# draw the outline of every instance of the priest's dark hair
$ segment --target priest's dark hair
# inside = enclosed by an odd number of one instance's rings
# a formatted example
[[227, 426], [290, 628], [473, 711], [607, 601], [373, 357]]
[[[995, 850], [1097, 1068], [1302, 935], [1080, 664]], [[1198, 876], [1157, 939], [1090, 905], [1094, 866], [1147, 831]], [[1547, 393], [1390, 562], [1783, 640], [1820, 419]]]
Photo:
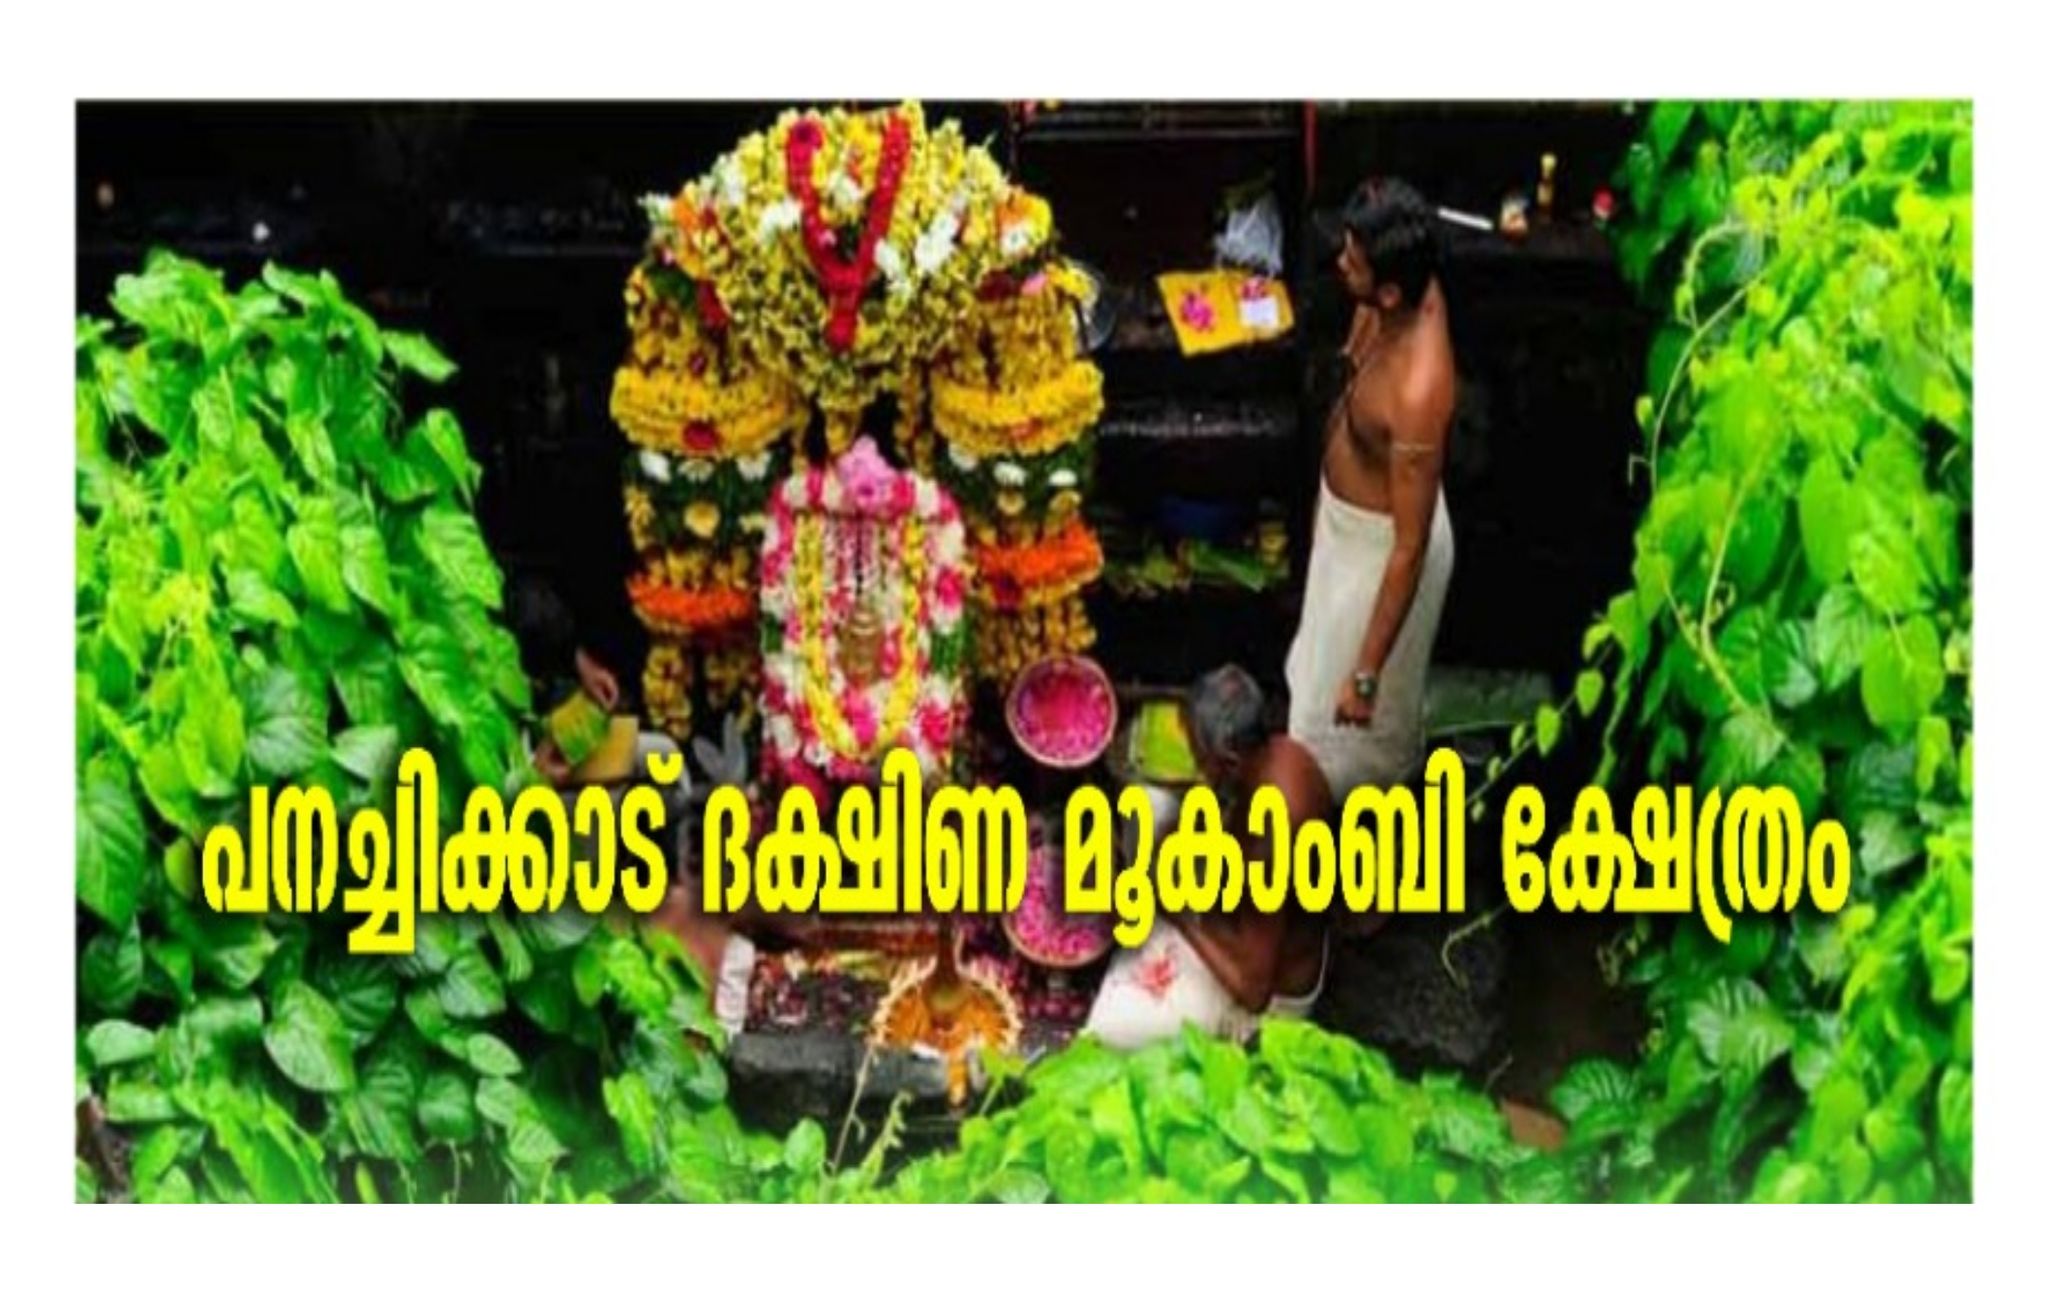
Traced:
[[1437, 211], [1411, 185], [1398, 178], [1378, 177], [1366, 180], [1347, 203], [1342, 216], [1343, 232], [1354, 238], [1371, 269], [1375, 285], [1392, 285], [1399, 288], [1403, 310], [1419, 304], [1431, 281], [1440, 275], [1443, 264], [1443, 246]]

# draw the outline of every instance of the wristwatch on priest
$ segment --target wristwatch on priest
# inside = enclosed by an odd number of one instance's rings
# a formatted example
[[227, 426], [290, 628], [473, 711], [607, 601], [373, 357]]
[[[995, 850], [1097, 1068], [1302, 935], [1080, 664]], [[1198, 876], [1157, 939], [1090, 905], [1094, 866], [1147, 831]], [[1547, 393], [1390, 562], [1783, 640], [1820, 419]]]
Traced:
[[1353, 673], [1351, 680], [1354, 695], [1361, 700], [1369, 702], [1375, 698], [1378, 687], [1378, 676], [1370, 670], [1361, 669]]

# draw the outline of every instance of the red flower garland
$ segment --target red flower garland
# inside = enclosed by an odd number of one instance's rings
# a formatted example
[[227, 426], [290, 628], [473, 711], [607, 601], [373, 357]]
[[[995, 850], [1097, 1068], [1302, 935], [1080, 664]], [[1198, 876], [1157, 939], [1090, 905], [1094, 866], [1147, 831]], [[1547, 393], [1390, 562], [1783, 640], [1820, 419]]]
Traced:
[[835, 252], [835, 236], [825, 223], [811, 173], [812, 163], [823, 144], [822, 128], [814, 118], [797, 121], [788, 131], [785, 152], [788, 188], [799, 200], [804, 246], [831, 309], [824, 335], [829, 346], [842, 352], [852, 347], [857, 331], [859, 302], [874, 274], [876, 247], [887, 232], [908, 159], [910, 140], [907, 123], [897, 114], [891, 113], [885, 126], [874, 191], [870, 199], [858, 244], [851, 259], [841, 259]]

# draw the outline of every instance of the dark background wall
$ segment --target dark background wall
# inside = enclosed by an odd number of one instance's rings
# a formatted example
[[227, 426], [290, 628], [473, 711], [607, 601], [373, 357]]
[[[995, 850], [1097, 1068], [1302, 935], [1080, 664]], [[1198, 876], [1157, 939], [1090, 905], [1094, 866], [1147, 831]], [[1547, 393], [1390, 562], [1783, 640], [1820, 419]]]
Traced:
[[[479, 509], [488, 538], [509, 567], [549, 574], [569, 596], [591, 643], [635, 679], [645, 644], [622, 595], [629, 558], [617, 488], [623, 442], [606, 416], [610, 376], [624, 345], [621, 288], [640, 247], [639, 194], [672, 191], [781, 106], [725, 102], [656, 104], [85, 104], [78, 109], [78, 308], [101, 313], [114, 278], [159, 244], [205, 258], [241, 279], [269, 259], [330, 269], [385, 322], [428, 332], [463, 368], [447, 394], [487, 472]], [[1264, 175], [1282, 200], [1289, 224], [1288, 271], [1303, 321], [1295, 343], [1203, 361], [1149, 349], [1099, 354], [1109, 382], [1099, 497], [1140, 525], [1160, 494], [1237, 493], [1283, 505], [1299, 535], [1345, 312], [1306, 234], [1314, 210], [1335, 207], [1366, 173], [1402, 173], [1440, 203], [1491, 216], [1507, 187], [1532, 187], [1542, 152], [1561, 156], [1560, 213], [1580, 214], [1635, 132], [1634, 118], [1608, 104], [1065, 105], [1026, 124], [1001, 104], [927, 104], [929, 119], [957, 118], [1053, 203], [1066, 248], [1142, 298], [1151, 273], [1203, 265], [1224, 189]], [[1625, 477], [1648, 321], [1623, 290], [1603, 236], [1572, 223], [1514, 248], [1488, 236], [1459, 236], [1448, 282], [1463, 394], [1445, 486], [1457, 527], [1458, 569], [1439, 652], [1445, 662], [1557, 671], [1570, 666], [1586, 615], [1624, 582], [1635, 497]], [[1231, 658], [1274, 676], [1292, 624], [1291, 590], [1260, 598], [1096, 603], [1104, 660], [1127, 679], [1173, 680]], [[1203, 445], [1110, 432], [1113, 426], [1243, 404], [1277, 408], [1283, 426]]]

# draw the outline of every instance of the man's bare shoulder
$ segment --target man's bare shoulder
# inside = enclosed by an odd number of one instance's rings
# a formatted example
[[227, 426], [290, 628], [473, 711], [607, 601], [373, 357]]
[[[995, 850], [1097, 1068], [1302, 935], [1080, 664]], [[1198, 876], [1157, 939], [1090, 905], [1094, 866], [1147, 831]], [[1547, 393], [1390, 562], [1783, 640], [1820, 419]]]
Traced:
[[1391, 434], [1398, 439], [1441, 442], [1446, 436], [1453, 417], [1456, 397], [1455, 376], [1448, 359], [1412, 363], [1385, 391], [1377, 409]]

